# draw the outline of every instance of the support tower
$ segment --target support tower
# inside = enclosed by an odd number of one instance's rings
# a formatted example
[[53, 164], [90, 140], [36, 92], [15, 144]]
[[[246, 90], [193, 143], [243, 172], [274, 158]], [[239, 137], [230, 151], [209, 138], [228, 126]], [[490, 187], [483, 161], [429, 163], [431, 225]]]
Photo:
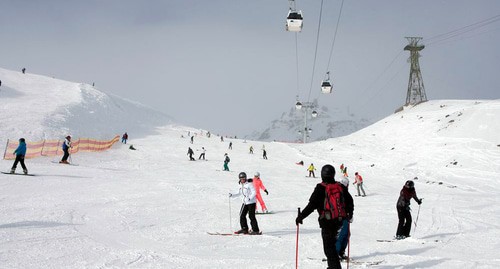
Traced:
[[420, 53], [418, 53], [426, 47], [423, 45], [419, 45], [418, 43], [423, 37], [405, 37], [410, 43], [403, 49], [410, 51], [410, 62], [411, 62], [409, 79], [406, 102], [405, 105], [415, 105], [427, 101], [422, 75], [420, 70], [419, 61]]

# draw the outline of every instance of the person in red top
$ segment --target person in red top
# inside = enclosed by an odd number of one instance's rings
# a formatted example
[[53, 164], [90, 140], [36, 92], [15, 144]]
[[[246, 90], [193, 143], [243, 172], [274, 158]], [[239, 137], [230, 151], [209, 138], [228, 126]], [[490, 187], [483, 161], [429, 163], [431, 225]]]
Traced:
[[410, 201], [412, 198], [420, 205], [423, 200], [418, 198], [414, 187], [414, 181], [408, 180], [400, 192], [399, 198], [397, 202], [397, 208], [399, 221], [396, 235], [396, 239], [405, 239], [406, 237], [410, 237], [410, 234], [412, 219], [410, 211]]
[[268, 196], [268, 192], [267, 190], [263, 184], [261, 179], [260, 178], [260, 174], [259, 172], [255, 172], [253, 180], [253, 184], [256, 191], [256, 198], [261, 207], [263, 213], [268, 213], [267, 207], [266, 206], [264, 202], [260, 193], [261, 188]]
[[363, 193], [362, 197], [366, 196], [366, 194], [363, 187], [363, 178], [359, 174], [357, 171], [355, 174], [355, 182], [352, 184], [357, 184], [357, 189], [358, 195], [356, 196], [361, 196], [360, 190], [360, 188]]

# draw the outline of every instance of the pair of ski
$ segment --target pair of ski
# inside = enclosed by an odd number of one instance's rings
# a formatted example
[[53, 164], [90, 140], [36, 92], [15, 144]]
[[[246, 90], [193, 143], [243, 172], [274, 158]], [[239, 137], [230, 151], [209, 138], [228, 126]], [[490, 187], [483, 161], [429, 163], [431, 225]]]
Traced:
[[254, 235], [262, 235], [262, 231], [258, 232], [260, 233], [252, 234], [251, 233], [243, 234], [244, 233], [239, 234], [235, 232], [233, 233], [227, 233], [211, 232], [206, 232], [210, 235], [228, 236], [237, 236]]
[[[370, 266], [378, 265], [384, 262], [384, 260], [370, 261], [366, 261], [358, 260], [350, 258], [350, 259], [341, 260], [341, 261], [348, 262], [351, 264], [357, 265], [361, 265]], [[327, 260], [326, 258], [322, 258], [321, 261], [323, 262], [327, 262]], [[314, 260], [320, 260], [317, 258], [309, 258], [307, 259]]]
[[2, 172], [0, 173], [10, 175], [15, 175], [30, 176], [35, 176], [34, 174], [30, 174], [18, 173]]

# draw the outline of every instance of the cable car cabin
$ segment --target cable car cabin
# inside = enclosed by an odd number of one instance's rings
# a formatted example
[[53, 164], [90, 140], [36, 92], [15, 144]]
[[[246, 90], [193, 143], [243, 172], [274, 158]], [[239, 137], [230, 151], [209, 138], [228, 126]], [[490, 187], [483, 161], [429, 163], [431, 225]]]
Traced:
[[302, 12], [300, 11], [295, 11], [289, 10], [289, 12], [287, 18], [286, 26], [286, 30], [292, 32], [300, 32], [302, 29], [303, 23], [303, 19]]
[[321, 87], [322, 93], [331, 93], [332, 91], [332, 85], [329, 80], [325, 80], [327, 81], [323, 81]]

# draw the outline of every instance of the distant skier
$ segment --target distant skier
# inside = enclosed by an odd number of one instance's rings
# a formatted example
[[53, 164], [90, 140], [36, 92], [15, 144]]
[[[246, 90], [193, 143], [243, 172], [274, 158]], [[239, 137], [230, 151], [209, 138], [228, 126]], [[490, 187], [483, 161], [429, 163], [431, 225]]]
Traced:
[[358, 195], [356, 196], [361, 196], [360, 190], [360, 188], [363, 194], [362, 196], [365, 197], [366, 195], [366, 194], [363, 187], [363, 179], [359, 173], [357, 172], [355, 172], [355, 183], [354, 181], [353, 185], [357, 185], [357, 191]]
[[253, 146], [250, 146], [249, 150], [249, 154], [254, 154], [253, 150]]
[[225, 156], [224, 161], [224, 166], [223, 164], [224, 169], [222, 170], [226, 171], [229, 171], [228, 163], [230, 162], [230, 159], [227, 153], [225, 153], [224, 156]]
[[262, 213], [268, 213], [267, 207], [266, 206], [262, 198], [260, 191], [262, 189], [268, 196], [268, 192], [267, 190], [263, 184], [261, 179], [260, 178], [260, 174], [259, 172], [255, 172], [253, 180], [253, 184], [256, 192], [256, 198], [259, 203], [262, 210]]
[[228, 149], [232, 150], [232, 142], [230, 142], [229, 145]]
[[126, 144], [128, 139], [128, 135], [126, 131], [122, 136], [122, 140], [121, 140], [123, 144]]
[[315, 174], [314, 172], [316, 169], [313, 164], [314, 163], [311, 163], [307, 170], [309, 173], [308, 177], [311, 177], [311, 174], [313, 178], [315, 178]]
[[202, 147], [202, 152], [199, 157], [199, 159], [203, 158], [204, 161], [205, 159], [205, 153], [206, 151], [204, 147]]
[[343, 190], [345, 204], [345, 208], [347, 216], [346, 218], [342, 220], [342, 225], [340, 230], [339, 230], [336, 242], [336, 249], [340, 259], [344, 260], [348, 258], [345, 254], [345, 250], [348, 244], [350, 236], [350, 231], [349, 226], [351, 222], [352, 224], [353, 219], [353, 215], [354, 205], [353, 199], [348, 190], [349, 182], [348, 178], [343, 178], [340, 182], [342, 186]]
[[295, 164], [303, 166], [304, 164], [304, 162], [302, 160], [300, 161]]
[[69, 164], [69, 162], [67, 160], [70, 154], [69, 152], [70, 148], [72, 148], [71, 136], [67, 135], [69, 136], [66, 136], [62, 146], [62, 151], [63, 149], [64, 154], [60, 162], [59, 163]]
[[24, 161], [27, 149], [27, 146], [24, 138], [20, 138], [19, 140], [19, 144], [15, 151], [12, 153], [17, 156], [16, 157], [13, 165], [11, 169], [10, 173], [14, 174], [17, 167], [17, 164], [20, 163], [23, 170], [24, 174], [28, 174], [28, 171], [25, 165]]
[[[348, 177], [347, 168], [347, 166], [345, 166], [342, 168], [342, 172], [344, 177]], [[342, 165], [343, 167], [343, 164]]]
[[399, 221], [396, 235], [396, 239], [404, 239], [411, 236], [410, 234], [412, 219], [410, 211], [410, 200], [413, 198], [420, 205], [423, 200], [418, 198], [414, 187], [414, 181], [408, 180], [400, 192], [399, 198], [397, 202], [397, 208]]
[[265, 160], [269, 159], [267, 157], [267, 152], [264, 148], [263, 150], [263, 159], [267, 159]]
[[136, 148], [132, 145], [130, 145], [129, 148], [131, 150], [136, 150]]
[[189, 155], [190, 161], [195, 161], [195, 158], [193, 156], [194, 152], [189, 146], [188, 150], [187, 155]]
[[25, 74], [26, 68], [22, 68], [22, 73]]
[[[235, 197], [243, 195], [243, 203], [240, 212], [240, 223], [241, 229], [234, 233], [239, 234], [260, 234], [260, 232], [257, 221], [255, 216], [256, 204], [256, 191], [254, 187], [251, 179], [247, 181], [247, 176], [245, 172], [241, 172], [238, 177], [240, 186], [238, 192], [234, 194], [229, 192], [229, 197]], [[249, 229], [246, 217], [247, 213], [249, 215], [252, 231], [249, 231]]]
[[194, 136], [195, 135], [191, 136], [190, 141], [191, 144], [195, 143], [194, 142]]
[[222, 135], [220, 137], [221, 142], [224, 142], [224, 139]]

